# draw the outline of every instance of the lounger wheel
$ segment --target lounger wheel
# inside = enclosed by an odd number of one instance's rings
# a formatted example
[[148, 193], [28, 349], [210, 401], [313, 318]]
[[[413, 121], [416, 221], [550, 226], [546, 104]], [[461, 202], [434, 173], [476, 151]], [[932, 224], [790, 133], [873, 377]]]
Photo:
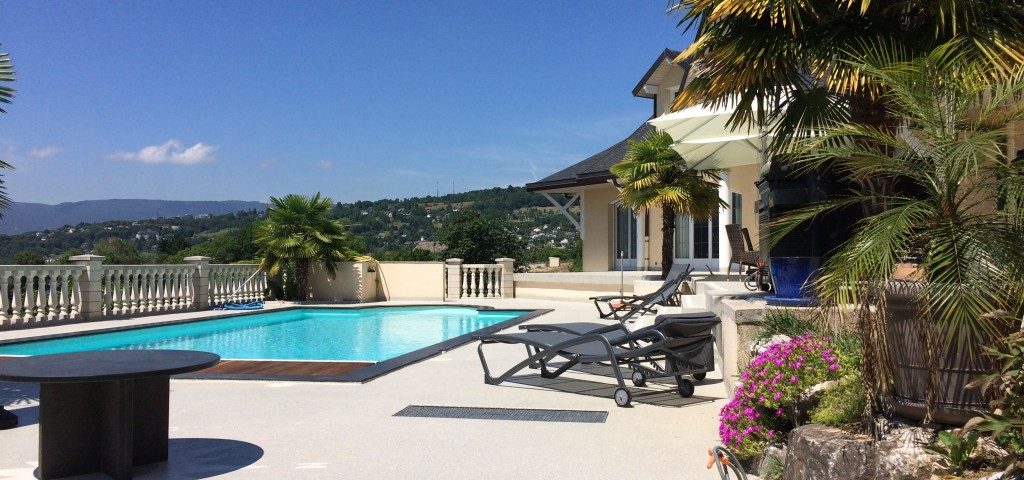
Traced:
[[678, 381], [677, 390], [681, 397], [685, 398], [689, 398], [694, 394], [695, 390], [695, 386], [691, 381], [684, 379]]
[[614, 395], [614, 399], [616, 403], [619, 407], [628, 407], [631, 402], [631, 396], [630, 392], [626, 389], [620, 387], [615, 390]]
[[695, 373], [691, 376], [696, 380], [698, 381], [702, 381], [707, 378], [707, 373], [705, 372], [701, 372], [699, 373]]
[[637, 387], [643, 387], [646, 383], [646, 376], [643, 372], [639, 371], [634, 371], [631, 377], [632, 383]]

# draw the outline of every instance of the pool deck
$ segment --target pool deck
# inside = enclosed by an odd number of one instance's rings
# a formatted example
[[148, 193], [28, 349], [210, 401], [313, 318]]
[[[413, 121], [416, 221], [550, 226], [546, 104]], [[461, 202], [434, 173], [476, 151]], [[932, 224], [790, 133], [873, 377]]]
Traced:
[[[171, 383], [170, 423], [171, 451], [169, 463], [136, 469], [137, 479], [235, 478], [240, 479], [396, 478], [453, 479], [591, 478], [596, 479], [717, 479], [718, 475], [704, 468], [707, 448], [717, 443], [717, 412], [725, 402], [726, 390], [719, 371], [698, 383], [695, 395], [687, 400], [676, 395], [673, 383], [650, 383], [643, 389], [634, 388], [633, 408], [617, 408], [611, 398], [615, 382], [606, 376], [572, 372], [548, 381], [527, 370], [500, 386], [484, 385], [474, 342], [364, 383], [353, 383], [174, 379]], [[38, 388], [33, 384], [0, 383], [0, 400], [21, 418], [22, 426], [0, 432], [0, 479], [33, 479], [38, 446], [37, 411]], [[608, 411], [606, 423], [566, 423], [393, 417], [396, 412], [410, 405], [583, 410]], [[516, 299], [485, 299], [460, 303], [512, 309], [554, 309], [530, 322], [549, 323], [598, 319], [591, 303]], [[0, 332], [2, 340], [209, 316], [211, 311]], [[522, 347], [495, 345], [486, 352], [496, 368], [522, 360]], [[419, 302], [387, 302], [373, 305], [423, 304]], [[78, 478], [107, 478], [102, 475]]]

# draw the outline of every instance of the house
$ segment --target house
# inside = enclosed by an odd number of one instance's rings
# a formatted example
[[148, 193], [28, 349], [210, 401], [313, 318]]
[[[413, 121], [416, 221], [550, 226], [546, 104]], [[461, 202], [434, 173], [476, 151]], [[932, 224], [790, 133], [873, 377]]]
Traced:
[[159, 233], [155, 231], [149, 229], [145, 229], [138, 232], [135, 236], [135, 240], [145, 240], [147, 241], [151, 239], [159, 241], [161, 237]]
[[[573, 165], [525, 186], [528, 191], [541, 193], [566, 216], [577, 229], [583, 242], [583, 271], [634, 270], [661, 270], [662, 244], [661, 211], [658, 207], [647, 211], [635, 212], [623, 206], [610, 167], [623, 159], [630, 141], [638, 140], [655, 128], [645, 121], [621, 141]], [[710, 220], [695, 220], [682, 215], [677, 217], [673, 249], [676, 263], [687, 263], [700, 270], [727, 271], [730, 251], [724, 225], [735, 223], [747, 228], [753, 238], [757, 238], [758, 220], [755, 205], [759, 193], [755, 184], [761, 173], [761, 164], [732, 165], [725, 170], [719, 190], [720, 198], [729, 206], [720, 211], [718, 217]], [[652, 101], [652, 119], [670, 112], [672, 102], [686, 78], [687, 68], [672, 62], [679, 52], [666, 49], [656, 59], [632, 91], [633, 96]], [[572, 207], [579, 204], [579, 214], [575, 214]]]

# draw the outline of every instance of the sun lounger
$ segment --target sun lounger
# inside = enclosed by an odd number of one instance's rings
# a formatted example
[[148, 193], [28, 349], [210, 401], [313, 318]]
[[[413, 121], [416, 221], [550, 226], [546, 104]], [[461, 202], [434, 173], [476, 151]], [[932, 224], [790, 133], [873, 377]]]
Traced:
[[[698, 317], [693, 314], [659, 315], [654, 325], [631, 332], [621, 324], [606, 326], [583, 333], [573, 333], [570, 327], [559, 329], [554, 325], [540, 326], [548, 328], [509, 334], [496, 334], [477, 337], [480, 342], [478, 351], [487, 384], [498, 385], [527, 367], [538, 367], [542, 378], [556, 378], [576, 365], [599, 363], [611, 366], [618, 386], [614, 393], [616, 404], [623, 407], [630, 405], [632, 395], [625, 385], [622, 368], [629, 367], [633, 371], [631, 379], [637, 387], [643, 386], [649, 377], [675, 377], [678, 394], [689, 398], [694, 392], [694, 384], [682, 376], [705, 374], [714, 369], [713, 352], [714, 339], [712, 331], [720, 322], [719, 317], [709, 314]], [[483, 351], [485, 345], [496, 343], [526, 346], [527, 357], [500, 375], [492, 376]], [[562, 358], [565, 362], [554, 367], [551, 361]]]
[[659, 289], [649, 294], [643, 295], [615, 295], [592, 297], [591, 298], [601, 318], [613, 317], [622, 323], [636, 315], [655, 311], [657, 305], [678, 305], [679, 286], [694, 270], [687, 264], [675, 264]]

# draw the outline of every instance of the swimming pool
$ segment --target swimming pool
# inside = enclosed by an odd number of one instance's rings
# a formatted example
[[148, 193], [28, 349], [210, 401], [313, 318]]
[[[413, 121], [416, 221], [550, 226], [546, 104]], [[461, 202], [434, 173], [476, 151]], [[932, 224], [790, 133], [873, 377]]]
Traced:
[[[505, 327], [525, 320], [530, 311], [518, 310], [493, 310], [448, 306], [418, 306], [412, 307], [327, 308], [298, 308], [206, 320], [6, 344], [0, 346], [0, 355], [32, 355], [97, 350], [134, 349], [177, 349], [209, 351], [228, 359], [359, 361], [380, 362], [436, 346], [437, 351], [424, 353], [429, 354], [467, 342], [473, 332]], [[462, 340], [455, 345], [451, 340]]]

